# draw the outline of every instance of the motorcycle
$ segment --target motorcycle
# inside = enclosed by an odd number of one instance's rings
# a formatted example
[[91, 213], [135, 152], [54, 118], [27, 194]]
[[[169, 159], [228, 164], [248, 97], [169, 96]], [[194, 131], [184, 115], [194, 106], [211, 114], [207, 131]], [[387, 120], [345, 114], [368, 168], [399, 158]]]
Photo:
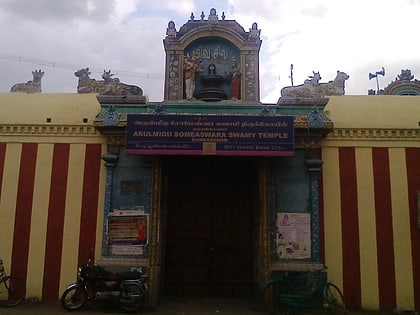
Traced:
[[89, 258], [87, 264], [78, 268], [78, 278], [77, 282], [70, 285], [66, 288], [61, 297], [61, 304], [66, 310], [71, 311], [79, 310], [89, 300], [101, 300], [110, 299], [117, 302], [125, 312], [135, 312], [143, 306], [147, 289], [147, 285], [146, 281], [147, 277], [141, 270], [133, 271], [126, 271], [118, 273], [113, 273], [104, 269], [103, 267], [93, 264], [91, 258]]

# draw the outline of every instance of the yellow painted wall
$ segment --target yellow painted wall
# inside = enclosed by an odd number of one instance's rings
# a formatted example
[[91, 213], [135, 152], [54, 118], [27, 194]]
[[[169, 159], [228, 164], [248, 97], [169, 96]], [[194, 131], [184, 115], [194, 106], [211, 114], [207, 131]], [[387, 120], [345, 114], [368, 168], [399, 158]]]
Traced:
[[[100, 108], [95, 94], [46, 94], [0, 93], [0, 144], [6, 144], [4, 169], [0, 203], [0, 215], [2, 223], [2, 235], [0, 243], [0, 256], [4, 261], [8, 273], [11, 269], [14, 226], [19, 171], [21, 167], [20, 160], [23, 145], [31, 143], [38, 143], [35, 173], [35, 178], [31, 214], [30, 239], [27, 266], [27, 297], [42, 297], [47, 230], [48, 210], [50, 199], [55, 197], [50, 195], [54, 144], [66, 144], [70, 145], [68, 172], [68, 180], [66, 193], [62, 257], [60, 277], [60, 293], [69, 283], [74, 282], [78, 266], [79, 234], [79, 227], [81, 212], [85, 152], [87, 144], [99, 144], [102, 148], [102, 154], [106, 154], [106, 138], [97, 131], [93, 125], [93, 121]], [[99, 182], [98, 213], [96, 228], [93, 232], [96, 236], [96, 257], [100, 256], [102, 236], [105, 181], [105, 168], [101, 165]], [[47, 122], [47, 118], [51, 118], [51, 122]]]
[[[376, 310], [387, 303], [380, 296], [381, 286], [385, 285], [395, 290], [396, 308], [406, 310], [412, 310], [416, 307], [414, 294], [413, 265], [420, 263], [413, 260], [411, 247], [413, 243], [411, 238], [408, 197], [410, 192], [407, 183], [406, 148], [420, 148], [420, 97], [410, 96], [332, 96], [326, 108], [327, 115], [334, 122], [334, 130], [322, 141], [324, 209], [325, 221], [325, 258], [329, 271], [329, 279], [343, 288], [346, 297], [346, 287], [350, 287], [349, 283], [343, 283], [343, 275], [347, 272], [343, 270], [342, 251], [347, 250], [341, 246], [342, 239], [346, 237], [341, 228], [342, 218], [340, 187], [346, 188], [348, 179], [340, 177], [339, 151], [343, 148], [354, 148], [357, 185], [357, 193], [358, 237], [352, 240], [360, 246], [360, 287], [360, 292], [347, 292], [348, 296], [360, 294], [362, 308]], [[382, 209], [375, 209], [375, 198], [382, 198], [386, 196], [375, 196], [372, 152], [376, 148], [386, 150], [389, 158], [388, 169], [384, 170], [389, 172], [391, 192], [392, 224], [394, 245], [393, 249], [394, 269], [387, 275], [395, 277], [395, 289], [392, 283], [380, 284], [378, 267], [380, 260], [376, 227], [381, 223], [376, 222], [376, 213]]]
[[[324, 209], [325, 257], [329, 278], [340, 287], [346, 287], [342, 255], [345, 249], [341, 246], [343, 239], [340, 186], [346, 180], [340, 177], [339, 153], [341, 148], [354, 148], [357, 183], [359, 236], [354, 241], [360, 244], [361, 307], [369, 309], [378, 309], [380, 305], [380, 296], [377, 248], [372, 153], [372, 148], [386, 148], [389, 155], [389, 169], [391, 181], [393, 234], [396, 241], [394, 245], [394, 256], [396, 284], [395, 288], [398, 307], [404, 309], [414, 309], [413, 258], [409, 247], [410, 241], [408, 207], [408, 190], [405, 172], [405, 148], [420, 148], [419, 122], [420, 118], [420, 97], [406, 96], [331, 96], [325, 111], [334, 124], [334, 130], [322, 141]], [[84, 167], [81, 162], [88, 144], [101, 144], [102, 153], [106, 153], [106, 139], [93, 127], [93, 121], [100, 108], [95, 94], [42, 94], [0, 93], [0, 143], [7, 143], [0, 203], [0, 215], [2, 223], [2, 236], [0, 244], [0, 254], [6, 264], [12, 260], [12, 252], [14, 221], [22, 146], [26, 143], [38, 143], [33, 205], [30, 235], [31, 242], [29, 247], [27, 283], [29, 296], [42, 296], [43, 273], [38, 272], [44, 263], [47, 213], [51, 183], [45, 179], [50, 178], [54, 143], [70, 143], [68, 186], [64, 222], [63, 247], [61, 258], [59, 291], [75, 279], [81, 210], [82, 194], [81, 185]], [[105, 183], [105, 169], [102, 165], [99, 188], [99, 214], [103, 214], [103, 206]], [[97, 248], [96, 257], [100, 256], [103, 217], [98, 215], [96, 231]]]
[[[0, 93], [0, 107], [2, 114], [0, 117], [0, 125], [6, 124], [51, 125], [91, 125], [94, 118], [100, 110], [100, 106], [96, 98], [96, 94], [76, 94], [72, 93], [64, 94], [60, 93], [54, 94], [50, 94], [38, 93], [34, 94], [18, 93]], [[84, 117], [89, 119], [87, 123], [82, 122]], [[46, 122], [46, 118], [51, 118], [51, 123]]]
[[334, 123], [334, 128], [343, 128], [360, 129], [367, 128], [371, 129], [382, 128], [418, 129], [420, 118], [420, 97], [414, 96], [386, 96], [376, 95], [374, 96], [331, 96], [325, 110]]

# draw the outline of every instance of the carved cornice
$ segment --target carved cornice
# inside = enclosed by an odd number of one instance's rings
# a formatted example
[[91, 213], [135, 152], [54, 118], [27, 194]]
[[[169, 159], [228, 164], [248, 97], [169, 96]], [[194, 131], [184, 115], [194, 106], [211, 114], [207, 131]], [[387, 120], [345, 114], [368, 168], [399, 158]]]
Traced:
[[420, 138], [420, 129], [388, 129], [382, 128], [369, 129], [347, 128], [335, 128], [327, 135], [326, 140], [395, 140], [402, 140], [407, 141], [414, 140], [418, 141]]
[[0, 136], [41, 136], [55, 136], [78, 137], [101, 136], [100, 132], [92, 125], [26, 125], [4, 124], [0, 126]]

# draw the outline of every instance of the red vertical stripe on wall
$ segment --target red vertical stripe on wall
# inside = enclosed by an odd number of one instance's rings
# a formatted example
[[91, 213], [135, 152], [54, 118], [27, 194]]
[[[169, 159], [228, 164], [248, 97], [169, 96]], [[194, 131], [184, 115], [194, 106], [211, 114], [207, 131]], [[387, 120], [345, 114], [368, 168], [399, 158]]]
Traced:
[[361, 285], [360, 262], [359, 228], [358, 221], [358, 206], [357, 183], [356, 170], [355, 149], [350, 147], [339, 148], [339, 165], [340, 183], [342, 227], [343, 273], [343, 292], [346, 299], [346, 303], [353, 308], [361, 308]]
[[26, 143], [22, 145], [22, 150], [20, 160], [20, 164], [16, 205], [14, 232], [13, 238], [12, 261], [11, 274], [20, 278], [26, 283], [29, 249], [31, 219], [33, 198], [35, 175], [37, 154], [38, 144]]
[[376, 235], [378, 255], [378, 273], [379, 301], [381, 310], [393, 310], [396, 306], [395, 266], [394, 261], [394, 239], [392, 221], [391, 187], [390, 180], [389, 156], [387, 148], [373, 148], [372, 151], [373, 166], [375, 211], [376, 225]]
[[59, 287], [63, 239], [63, 234], [65, 210], [69, 158], [70, 144], [55, 144], [53, 154], [50, 193], [48, 214], [44, 271], [43, 286], [43, 291], [42, 293], [43, 299], [57, 299], [59, 295]]
[[100, 144], [87, 144], [86, 149], [84, 173], [83, 185], [82, 208], [80, 227], [79, 252], [79, 265], [85, 263], [91, 252], [90, 251], [95, 248], [98, 207], [99, 185], [101, 161], [101, 156], [102, 148]]
[[411, 235], [412, 262], [414, 289], [414, 301], [415, 305], [414, 309], [419, 310], [420, 308], [420, 226], [418, 226], [418, 222], [420, 219], [417, 212], [417, 194], [420, 193], [420, 148], [406, 148], [406, 161], [407, 173], [409, 201], [410, 225]]
[[1, 194], [3, 181], [4, 165], [5, 161], [6, 145], [5, 143], [0, 143], [0, 197], [1, 199]]

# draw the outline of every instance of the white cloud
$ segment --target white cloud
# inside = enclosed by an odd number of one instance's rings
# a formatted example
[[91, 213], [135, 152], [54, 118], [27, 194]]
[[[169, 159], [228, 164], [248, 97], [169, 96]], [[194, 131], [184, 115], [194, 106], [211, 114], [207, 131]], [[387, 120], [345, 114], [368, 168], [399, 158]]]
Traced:
[[319, 71], [324, 82], [334, 79], [337, 70], [346, 71], [351, 77], [346, 83], [346, 93], [366, 95], [369, 88], [376, 89], [376, 83], [368, 80], [368, 73], [378, 71], [384, 66], [387, 74], [379, 79], [382, 88], [388, 84], [404, 69], [411, 69], [416, 78], [420, 78], [420, 43], [416, 37], [416, 22], [420, 13], [420, 0], [260, 0], [197, 1], [183, 0], [170, 2], [138, 0], [77, 0], [67, 1], [45, 0], [29, 2], [25, 0], [1, 0], [0, 5], [0, 23], [8, 26], [0, 28], [0, 41], [7, 44], [0, 47], [0, 69], [8, 75], [0, 82], [0, 92], [7, 92], [13, 84], [31, 79], [32, 70], [42, 68], [46, 73], [43, 79], [43, 92], [76, 92], [77, 81], [74, 72], [75, 68], [89, 67], [94, 70], [93, 77], [100, 78], [101, 71], [110, 69], [124, 82], [140, 85], [152, 101], [163, 100], [164, 54], [163, 41], [168, 21], [174, 20], [178, 29], [189, 20], [192, 11], [198, 20], [202, 10], [207, 17], [211, 7], [216, 8], [219, 18], [224, 10], [227, 19], [236, 19], [247, 31], [254, 21], [258, 23], [263, 41], [260, 54], [261, 99], [266, 102], [276, 102], [282, 87], [290, 84], [290, 64], [294, 64], [294, 84], [301, 84], [313, 71]]
[[[163, 5], [162, 9], [166, 8], [175, 13], [180, 14], [187, 14], [196, 10], [196, 8], [194, 4], [195, 1], [191, 0], [181, 0], [177, 1], [172, 1], [162, 2], [158, 1], [156, 2]], [[189, 18], [188, 14], [186, 17]]]
[[[381, 65], [388, 69], [393, 78], [383, 80], [386, 86], [399, 73], [402, 61], [413, 59], [419, 55], [419, 44], [413, 40], [414, 30], [409, 25], [420, 12], [420, 5], [408, 7], [409, 1], [405, 2], [393, 0], [383, 1], [374, 0], [370, 1], [355, 0], [349, 1], [304, 0], [300, 1], [263, 1], [259, 6], [257, 14], [263, 41], [260, 58], [260, 70], [263, 78], [269, 72], [273, 78], [280, 76], [280, 81], [264, 82], [268, 94], [261, 93], [264, 101], [274, 102], [278, 98], [281, 86], [290, 85], [290, 64], [294, 63], [294, 84], [300, 84], [313, 70], [320, 71], [323, 80], [328, 81], [334, 79], [337, 70], [345, 71], [351, 76], [346, 85], [347, 94], [367, 94], [368, 88], [375, 88], [374, 84], [367, 79], [369, 71], [380, 70]], [[255, 7], [252, 1], [231, 0], [230, 3], [237, 9], [236, 14], [246, 16]], [[415, 71], [420, 75], [420, 64], [405, 65]], [[270, 92], [267, 86], [271, 86], [274, 91]], [[411, 50], [405, 49], [406, 45], [411, 46]]]
[[111, 15], [115, 20], [116, 23], [121, 23], [125, 21], [132, 13], [136, 12], [137, 9], [140, 1], [138, 0], [119, 0], [115, 1], [115, 6], [114, 11]]

